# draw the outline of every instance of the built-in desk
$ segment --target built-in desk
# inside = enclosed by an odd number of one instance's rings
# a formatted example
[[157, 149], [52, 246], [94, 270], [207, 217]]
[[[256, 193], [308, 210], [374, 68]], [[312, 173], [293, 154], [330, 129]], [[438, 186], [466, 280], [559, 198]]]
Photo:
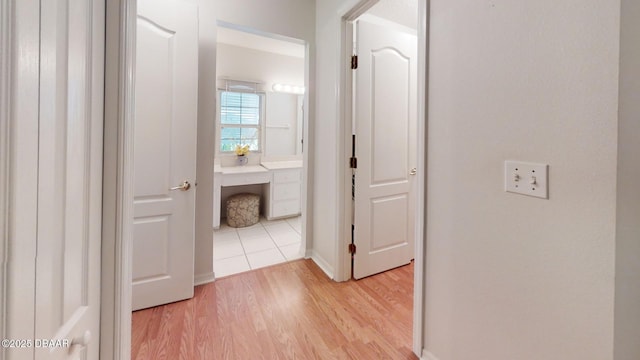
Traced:
[[223, 186], [232, 186], [265, 184], [264, 208], [266, 218], [271, 219], [296, 215], [300, 213], [300, 198], [302, 161], [284, 161], [280, 162], [268, 162], [261, 165], [223, 167], [214, 165], [213, 227], [217, 229], [220, 225], [221, 203], [221, 194]]

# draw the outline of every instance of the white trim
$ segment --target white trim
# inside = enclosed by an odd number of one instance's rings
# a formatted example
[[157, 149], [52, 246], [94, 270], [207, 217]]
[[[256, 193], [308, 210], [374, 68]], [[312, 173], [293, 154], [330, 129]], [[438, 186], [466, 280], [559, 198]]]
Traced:
[[[346, 66], [343, 66], [341, 70], [342, 82], [342, 89], [345, 98], [340, 105], [342, 109], [342, 117], [339, 122], [338, 127], [343, 128], [340, 130], [343, 140], [342, 149], [338, 148], [338, 156], [343, 160], [338, 162], [341, 165], [338, 174], [338, 182], [339, 186], [338, 195], [338, 205], [342, 206], [341, 221], [337, 223], [339, 234], [338, 239], [343, 240], [338, 242], [338, 253], [336, 258], [338, 262], [336, 271], [339, 275], [338, 281], [347, 281], [351, 276], [351, 257], [347, 250], [348, 245], [351, 237], [351, 225], [354, 221], [353, 217], [352, 200], [350, 195], [352, 183], [352, 177], [347, 175], [351, 173], [350, 166], [346, 160], [350, 155], [350, 151], [352, 144], [352, 134], [353, 130], [352, 115], [352, 99], [346, 99], [347, 96], [352, 97], [353, 76], [351, 71], [347, 71]], [[352, 22], [342, 21], [342, 38], [343, 46], [341, 52], [341, 63], [346, 63], [354, 52], [353, 45], [354, 26]], [[339, 203], [342, 198], [343, 204]]]
[[330, 279], [335, 279], [334, 277], [334, 273], [331, 268], [331, 265], [320, 255], [314, 250], [310, 250], [310, 256], [306, 256], [309, 258], [310, 257], [321, 269]]
[[[0, 120], [0, 339], [6, 339], [6, 299], [7, 257], [7, 249], [9, 236], [8, 227], [9, 201], [8, 202], [10, 138], [9, 134], [10, 128], [9, 123], [10, 115], [9, 96], [11, 75], [10, 74], [11, 44], [9, 35], [11, 31], [11, 2], [7, 0], [3, 0], [0, 4]], [[0, 355], [5, 353], [0, 349]]]
[[343, 5], [338, 12], [339, 17], [345, 21], [353, 21], [365, 13], [381, 0], [354, 0], [358, 2], [352, 1], [348, 3]]
[[311, 242], [307, 239], [312, 239], [312, 223], [308, 220], [313, 218], [313, 201], [312, 203], [313, 195], [313, 156], [310, 155], [310, 149], [313, 149], [313, 141], [310, 135], [314, 133], [312, 127], [316, 126], [309, 121], [310, 117], [311, 111], [315, 111], [315, 103], [311, 104], [311, 95], [316, 91], [310, 85], [315, 83], [315, 78], [312, 78], [311, 69], [312, 60], [315, 65], [315, 59], [312, 59], [311, 47], [309, 43], [305, 41], [304, 85], [307, 89], [303, 95], [302, 144], [302, 156], [303, 160], [301, 198], [301, 236], [302, 248], [307, 252]]
[[351, 101], [347, 98], [351, 93], [351, 71], [347, 71], [347, 67], [342, 65], [347, 64], [352, 54], [352, 42], [349, 37], [351, 33], [346, 23], [354, 20], [376, 4], [380, 0], [360, 0], [356, 2], [352, 1], [341, 8], [338, 13], [339, 25], [338, 37], [335, 42], [339, 48], [338, 52], [339, 56], [337, 63], [337, 76], [336, 83], [338, 87], [336, 95], [338, 125], [336, 131], [336, 138], [344, 141], [337, 141], [337, 149], [336, 168], [338, 183], [338, 208], [335, 215], [336, 227], [336, 251], [335, 255], [336, 263], [335, 269], [336, 275], [335, 281], [347, 281], [351, 276], [351, 260], [347, 248], [351, 234], [351, 225], [349, 220], [351, 216], [351, 179], [346, 175], [350, 173], [348, 162], [351, 141], [350, 126], [348, 122], [351, 118]]
[[424, 294], [426, 270], [425, 264], [426, 260], [426, 206], [427, 202], [426, 193], [427, 156], [428, 102], [428, 27], [429, 15], [428, 10], [429, 0], [418, 0], [418, 81], [417, 88], [418, 95], [418, 122], [417, 127], [418, 137], [417, 150], [418, 148], [417, 161], [418, 167], [416, 195], [417, 199], [416, 206], [414, 272], [414, 300], [413, 323], [413, 350], [415, 354], [420, 354], [424, 345], [425, 311]]
[[306, 45], [306, 41], [301, 39], [273, 33], [262, 31], [255, 28], [240, 25], [228, 22], [221, 20], [216, 20], [216, 26], [237, 31], [248, 33], [255, 35], [269, 38], [284, 41], [290, 42], [301, 45]]
[[[346, 250], [351, 234], [350, 224], [347, 220], [352, 212], [352, 203], [350, 195], [351, 180], [349, 176], [350, 169], [347, 163], [351, 146], [350, 120], [351, 116], [352, 73], [346, 67], [339, 65], [346, 63], [351, 54], [352, 40], [352, 30], [347, 22], [353, 21], [373, 6], [378, 0], [361, 0], [355, 5], [345, 6], [339, 14], [341, 19], [338, 43], [340, 47], [338, 64], [339, 68], [338, 90], [336, 94], [339, 112], [338, 117], [337, 138], [344, 141], [338, 143], [337, 171], [339, 187], [338, 191], [337, 232], [336, 261], [336, 281], [345, 281], [351, 276], [351, 262]], [[428, 35], [428, 0], [419, 0], [418, 39], [418, 145], [417, 162], [423, 170], [418, 172], [416, 194], [418, 200], [416, 204], [414, 289], [413, 332], [413, 350], [415, 354], [420, 354], [423, 346], [424, 336], [424, 290], [425, 266], [426, 230], [426, 181], [427, 159], [426, 154], [428, 121], [427, 117]]]
[[194, 280], [194, 286], [204, 285], [205, 284], [213, 282], [216, 280], [214, 271], [209, 273], [195, 275]]
[[104, 165], [103, 244], [101, 327], [101, 358], [119, 360], [131, 359], [131, 299], [132, 257], [133, 169], [134, 81], [136, 14], [136, 0], [109, 0], [107, 4], [106, 26], [105, 101]]

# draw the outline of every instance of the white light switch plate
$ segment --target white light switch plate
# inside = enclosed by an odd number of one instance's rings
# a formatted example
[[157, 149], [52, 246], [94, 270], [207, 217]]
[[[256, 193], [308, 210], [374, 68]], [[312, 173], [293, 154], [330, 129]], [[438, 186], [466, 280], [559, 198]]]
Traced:
[[548, 165], [513, 161], [505, 161], [505, 191], [547, 199], [548, 199]]

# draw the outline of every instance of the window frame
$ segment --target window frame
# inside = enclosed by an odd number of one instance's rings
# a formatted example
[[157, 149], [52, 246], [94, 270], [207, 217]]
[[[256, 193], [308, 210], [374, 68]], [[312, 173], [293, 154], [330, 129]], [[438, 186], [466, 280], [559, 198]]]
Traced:
[[[236, 156], [234, 150], [226, 151], [221, 150], [222, 138], [222, 130], [224, 127], [243, 128], [255, 128], [258, 132], [258, 150], [251, 150], [251, 153], [255, 153], [262, 154], [264, 151], [266, 115], [265, 107], [266, 97], [266, 93], [263, 91], [246, 91], [224, 88], [217, 88], [216, 125], [216, 145], [215, 154], [221, 156]], [[222, 95], [224, 92], [237, 93], [245, 93], [258, 95], [259, 99], [259, 109], [260, 115], [258, 125], [247, 125], [239, 124], [223, 125], [221, 117], [222, 101]]]

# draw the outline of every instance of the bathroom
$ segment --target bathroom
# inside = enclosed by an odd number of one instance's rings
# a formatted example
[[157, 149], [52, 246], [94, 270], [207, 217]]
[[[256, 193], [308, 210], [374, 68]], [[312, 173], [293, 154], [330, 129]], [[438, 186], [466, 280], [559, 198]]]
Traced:
[[[213, 217], [214, 237], [214, 269], [217, 278], [301, 258], [305, 255], [302, 237], [302, 200], [305, 196], [302, 184], [304, 129], [305, 58], [306, 48], [304, 41], [271, 34], [261, 33], [256, 30], [218, 21], [216, 62], [217, 84], [216, 139], [214, 159], [214, 204]], [[241, 224], [230, 220], [227, 211], [229, 198], [248, 197], [241, 194], [252, 194], [257, 206]]]

